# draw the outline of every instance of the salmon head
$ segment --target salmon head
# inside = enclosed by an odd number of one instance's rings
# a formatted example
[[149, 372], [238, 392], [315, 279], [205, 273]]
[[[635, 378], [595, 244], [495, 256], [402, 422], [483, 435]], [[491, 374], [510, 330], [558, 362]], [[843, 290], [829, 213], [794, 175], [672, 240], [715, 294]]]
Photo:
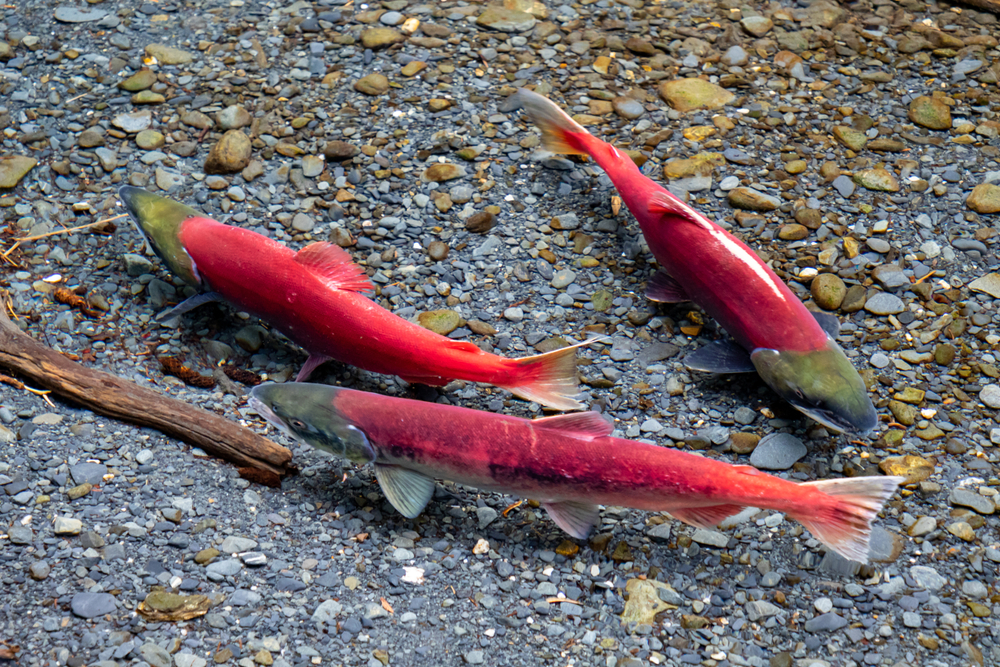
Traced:
[[201, 213], [174, 200], [154, 194], [140, 188], [129, 186], [125, 186], [119, 189], [119, 195], [132, 220], [140, 234], [173, 274], [194, 286], [201, 286], [201, 281], [194, 264], [180, 240], [180, 228], [187, 219], [204, 217]]
[[249, 400], [250, 406], [271, 423], [295, 439], [336, 456], [361, 464], [373, 462], [376, 458], [376, 452], [363, 431], [340, 413], [336, 407], [336, 396], [340, 389], [332, 386], [307, 383], [266, 383], [253, 388]]
[[761, 378], [784, 399], [800, 411], [823, 425], [842, 432], [865, 434], [874, 428], [877, 422], [877, 415], [862, 379], [841, 348], [833, 339], [828, 337], [825, 347], [806, 352], [757, 348], [750, 357]]

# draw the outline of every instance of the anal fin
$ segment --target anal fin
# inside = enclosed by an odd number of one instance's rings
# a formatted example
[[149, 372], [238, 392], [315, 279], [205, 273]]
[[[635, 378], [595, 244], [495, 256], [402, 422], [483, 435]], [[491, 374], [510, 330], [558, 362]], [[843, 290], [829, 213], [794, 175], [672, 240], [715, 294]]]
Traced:
[[418, 516], [433, 496], [434, 490], [434, 480], [418, 472], [395, 465], [375, 464], [375, 473], [378, 481], [389, 502], [395, 509], [408, 518], [414, 518]]
[[650, 277], [646, 291], [646, 297], [650, 300], [658, 302], [671, 303], [678, 303], [691, 300], [681, 284], [662, 269], [660, 269]]
[[689, 354], [683, 361], [684, 365], [693, 370], [714, 373], [746, 373], [757, 372], [749, 353], [732, 340], [720, 340], [709, 344]]
[[732, 504], [668, 510], [670, 514], [677, 519], [692, 526], [709, 529], [714, 528], [723, 520], [742, 511], [744, 506]]
[[214, 292], [205, 292], [196, 295], [185, 300], [172, 308], [161, 312], [156, 315], [154, 319], [158, 322], [162, 322], [176, 318], [204, 304], [223, 300], [222, 296]]
[[599, 521], [599, 505], [582, 501], [554, 501], [543, 503], [543, 505], [554, 522], [564, 531], [574, 537], [580, 539], [586, 538], [592, 529]]

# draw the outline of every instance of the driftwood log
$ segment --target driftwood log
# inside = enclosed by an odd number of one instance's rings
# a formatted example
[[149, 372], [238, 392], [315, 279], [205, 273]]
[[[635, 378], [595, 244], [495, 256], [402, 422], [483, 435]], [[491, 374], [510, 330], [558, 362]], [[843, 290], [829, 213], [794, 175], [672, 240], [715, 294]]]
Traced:
[[0, 299], [0, 367], [100, 415], [142, 426], [150, 427], [244, 468], [254, 469], [240, 473], [265, 483], [270, 479], [272, 484], [290, 472], [291, 451], [227, 419], [103, 371], [94, 370], [74, 362], [22, 332], [7, 315], [6, 299]]

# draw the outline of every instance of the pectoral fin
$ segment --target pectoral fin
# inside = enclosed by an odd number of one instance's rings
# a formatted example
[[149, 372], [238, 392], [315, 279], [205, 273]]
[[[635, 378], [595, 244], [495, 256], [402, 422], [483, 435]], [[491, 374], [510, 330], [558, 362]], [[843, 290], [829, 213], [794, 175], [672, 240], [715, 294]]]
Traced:
[[721, 340], [709, 344], [689, 354], [683, 361], [684, 365], [693, 370], [720, 374], [757, 372], [747, 351], [732, 340]]
[[840, 329], [840, 321], [833, 315], [828, 313], [816, 311], [810, 311], [820, 326], [830, 337], [835, 338], [839, 335]]
[[580, 539], [586, 538], [592, 529], [599, 522], [599, 507], [595, 504], [579, 501], [557, 501], [543, 503], [543, 505], [554, 522], [564, 531], [574, 537]]
[[311, 354], [303, 365], [296, 377], [296, 382], [305, 382], [311, 374], [321, 365], [333, 358], [326, 355], [320, 354]]
[[699, 528], [715, 528], [721, 521], [742, 511], [742, 505], [720, 505], [669, 510], [670, 514], [680, 521]]
[[649, 279], [646, 291], [646, 297], [650, 300], [658, 302], [671, 303], [678, 303], [686, 301], [691, 301], [683, 287], [679, 282], [664, 271], [660, 269]]
[[217, 301], [222, 301], [223, 297], [217, 293], [213, 292], [204, 292], [189, 298], [170, 309], [161, 312], [154, 317], [155, 321], [162, 322], [178, 317], [204, 304]]
[[414, 518], [418, 516], [433, 496], [434, 488], [434, 482], [431, 478], [412, 470], [393, 465], [375, 464], [376, 477], [390, 504], [402, 514], [408, 518]]

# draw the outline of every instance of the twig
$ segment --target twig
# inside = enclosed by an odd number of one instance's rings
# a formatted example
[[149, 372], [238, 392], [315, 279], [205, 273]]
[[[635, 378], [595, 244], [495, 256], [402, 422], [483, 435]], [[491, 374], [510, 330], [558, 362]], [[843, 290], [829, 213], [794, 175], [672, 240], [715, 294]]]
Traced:
[[65, 228], [37, 235], [25, 237], [19, 237], [14, 239], [15, 243], [8, 249], [1, 254], [4, 259], [8, 258], [11, 253], [20, 246], [21, 242], [33, 241], [58, 235], [70, 233], [82, 230], [98, 225], [113, 221], [128, 215], [129, 214], [122, 214], [102, 220], [71, 228]]

